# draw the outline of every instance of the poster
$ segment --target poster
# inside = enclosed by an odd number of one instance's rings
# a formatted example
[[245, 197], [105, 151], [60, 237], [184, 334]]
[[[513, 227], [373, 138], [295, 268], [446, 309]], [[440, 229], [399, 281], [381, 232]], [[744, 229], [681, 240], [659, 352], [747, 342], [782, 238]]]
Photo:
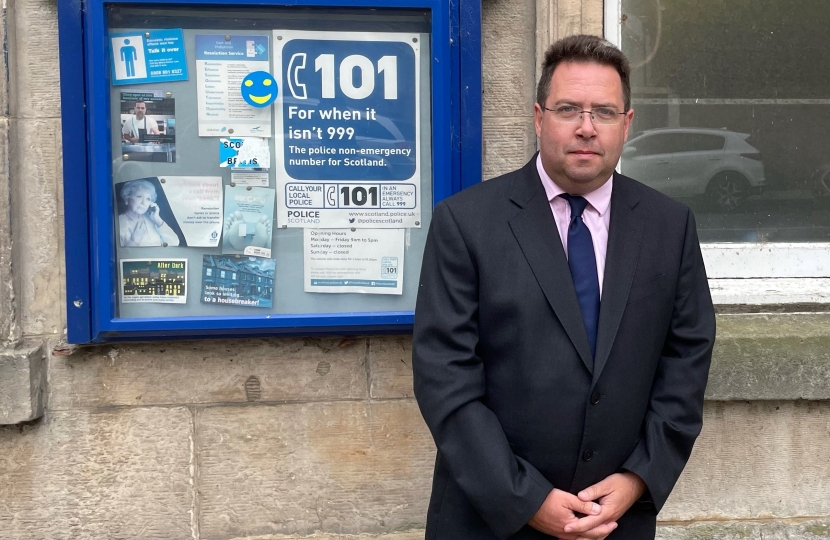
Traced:
[[315, 229], [305, 228], [304, 233], [304, 292], [335, 293], [402, 294], [405, 229]]
[[166, 303], [185, 304], [187, 295], [187, 259], [121, 259], [120, 263], [121, 275], [121, 303]]
[[160, 91], [150, 92], [121, 92], [120, 115], [121, 137], [121, 148], [124, 160], [162, 162], [172, 163], [176, 161], [175, 130], [175, 100], [172, 94]]
[[270, 258], [271, 254], [272, 231], [274, 214], [275, 191], [271, 189], [258, 187], [225, 186], [225, 216], [223, 232], [222, 254], [239, 254]]
[[193, 177], [166, 176], [135, 179], [115, 184], [115, 193], [119, 242], [121, 247], [157, 247], [180, 246], [218, 247], [222, 229], [223, 206], [221, 177]]
[[112, 85], [141, 84], [184, 80], [188, 80], [187, 64], [182, 29], [156, 29], [152, 30], [110, 33], [110, 61], [112, 68]]
[[244, 257], [213, 255], [203, 255], [201, 302], [207, 304], [216, 304], [266, 308], [272, 308], [273, 302], [275, 260], [255, 257]]
[[223, 138], [219, 139], [219, 166], [236, 169], [270, 169], [270, 151], [268, 139], [253, 137], [245, 137], [243, 138]]
[[242, 96], [241, 87], [243, 79], [251, 72], [270, 70], [268, 36], [232, 35], [197, 35], [196, 38], [197, 97], [199, 136], [244, 136], [271, 137], [271, 107], [255, 108], [246, 103]]
[[275, 163], [279, 204], [277, 220], [280, 226], [327, 228], [349, 227], [364, 228], [407, 228], [420, 226], [420, 45], [419, 34], [355, 32], [345, 34], [338, 32], [274, 30], [274, 64], [281, 90], [275, 102]]

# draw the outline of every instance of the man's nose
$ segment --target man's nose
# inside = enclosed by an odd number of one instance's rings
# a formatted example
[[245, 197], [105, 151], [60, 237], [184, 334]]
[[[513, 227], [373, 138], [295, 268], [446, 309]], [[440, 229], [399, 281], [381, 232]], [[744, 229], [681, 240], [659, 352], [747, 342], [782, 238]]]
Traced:
[[577, 135], [590, 138], [596, 136], [596, 130], [591, 118], [591, 115], [588, 111], [581, 113], [581, 121], [577, 131]]

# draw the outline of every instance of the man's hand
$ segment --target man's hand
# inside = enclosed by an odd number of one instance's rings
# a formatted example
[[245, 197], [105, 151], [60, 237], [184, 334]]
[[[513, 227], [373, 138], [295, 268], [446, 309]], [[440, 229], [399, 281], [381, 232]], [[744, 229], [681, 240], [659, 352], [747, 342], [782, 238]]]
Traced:
[[579, 492], [578, 499], [583, 502], [597, 501], [602, 506], [599, 514], [589, 515], [577, 521], [567, 524], [564, 529], [566, 533], [576, 533], [578, 538], [605, 538], [605, 536], [590, 536], [595, 532], [601, 530], [603, 526], [609, 523], [614, 523], [645, 493], [646, 485], [640, 477], [630, 472], [624, 472], [610, 475], [602, 481]]
[[584, 501], [571, 494], [554, 488], [550, 493], [538, 511], [528, 523], [532, 527], [546, 534], [557, 537], [561, 540], [598, 539], [604, 538], [616, 528], [616, 523], [603, 523], [585, 530], [583, 533], [567, 531], [567, 527], [576, 525], [586, 518], [579, 519], [577, 514], [592, 517], [599, 516], [602, 510], [600, 505], [591, 501]]

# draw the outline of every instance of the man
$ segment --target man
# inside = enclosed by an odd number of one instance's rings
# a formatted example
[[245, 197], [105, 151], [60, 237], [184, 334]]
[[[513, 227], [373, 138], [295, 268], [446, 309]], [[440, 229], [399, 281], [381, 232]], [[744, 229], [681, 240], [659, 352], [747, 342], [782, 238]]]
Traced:
[[136, 101], [134, 108], [134, 114], [123, 123], [122, 130], [122, 141], [131, 143], [144, 142], [146, 134], [159, 135], [158, 123], [153, 119], [145, 115], [146, 111], [146, 103], [143, 101]]
[[542, 539], [546, 538], [636, 540], [654, 538], [657, 514], [682, 471], [702, 424], [702, 406], [715, 332], [715, 319], [692, 213], [688, 208], [614, 170], [634, 116], [630, 106], [629, 64], [621, 52], [606, 41], [593, 36], [574, 36], [556, 42], [547, 52], [533, 112], [540, 151], [524, 168], [464, 191], [436, 205], [423, 260], [413, 339], [414, 393], [438, 448], [426, 533], [427, 540]]

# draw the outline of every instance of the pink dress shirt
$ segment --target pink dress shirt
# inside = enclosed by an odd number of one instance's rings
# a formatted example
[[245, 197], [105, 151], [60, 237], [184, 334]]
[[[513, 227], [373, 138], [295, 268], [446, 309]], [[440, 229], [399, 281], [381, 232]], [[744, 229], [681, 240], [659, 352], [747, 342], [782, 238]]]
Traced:
[[[582, 216], [583, 221], [588, 228], [592, 237], [597, 265], [600, 294], [602, 294], [604, 270], [605, 266], [610, 218], [610, 204], [613, 185], [613, 175], [607, 182], [595, 190], [583, 196], [588, 202]], [[565, 193], [548, 175], [543, 167], [540, 156], [537, 156], [536, 165], [545, 190], [566, 256], [568, 252], [567, 245], [569, 224], [571, 212], [569, 203], [559, 195]]]

